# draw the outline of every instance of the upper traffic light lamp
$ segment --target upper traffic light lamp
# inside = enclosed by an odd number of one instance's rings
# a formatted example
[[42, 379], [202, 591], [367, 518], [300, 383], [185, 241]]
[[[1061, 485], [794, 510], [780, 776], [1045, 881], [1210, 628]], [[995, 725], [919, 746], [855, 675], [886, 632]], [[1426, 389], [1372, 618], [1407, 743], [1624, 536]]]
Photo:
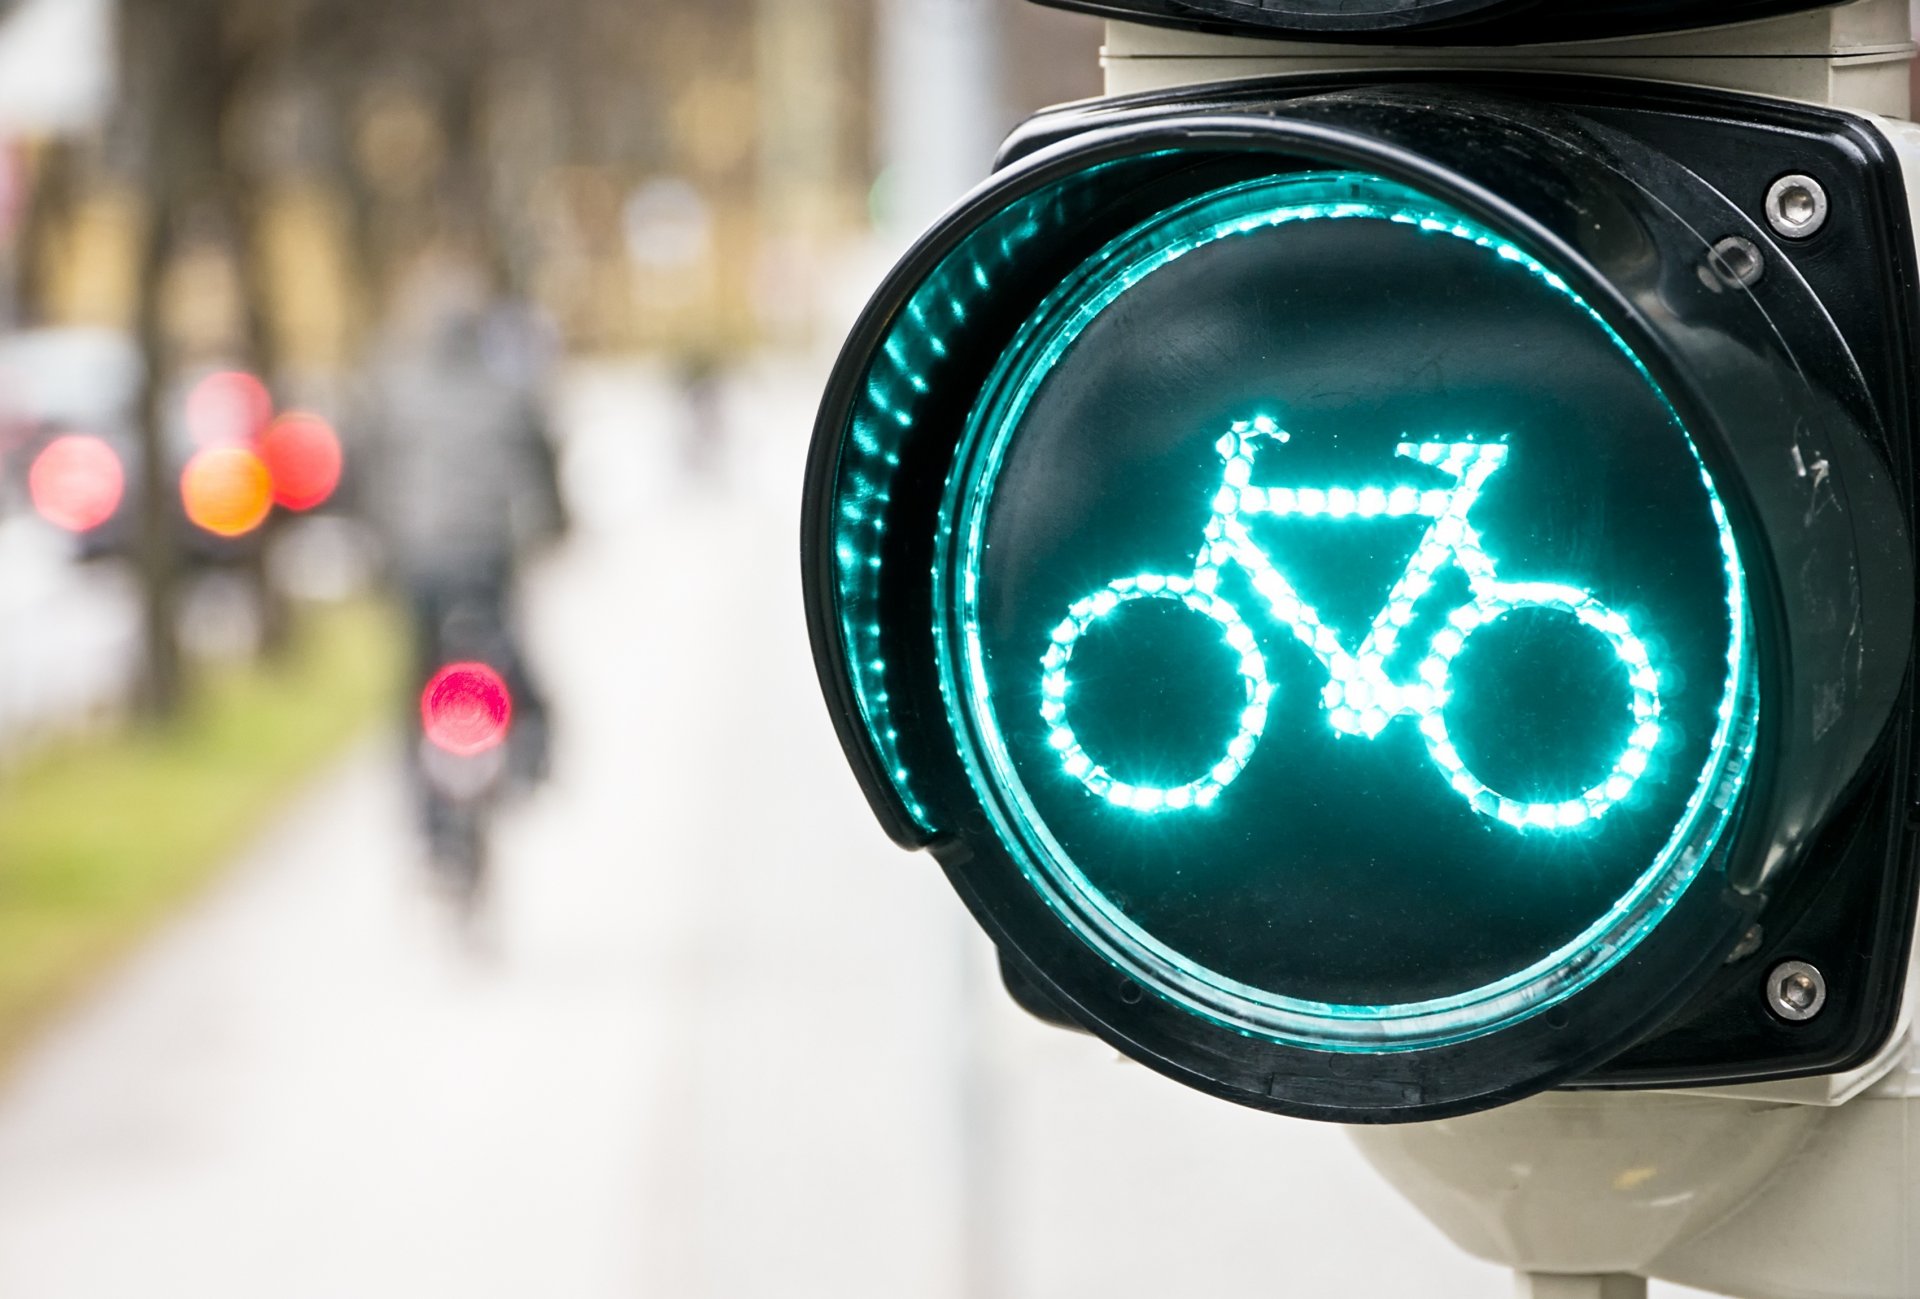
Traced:
[[1203, 29], [1350, 40], [1512, 44], [1576, 40], [1666, 31], [1747, 21], [1823, 7], [1832, 0], [1040, 0], [1046, 4], [1103, 15]]
[[[803, 536], [809, 615], [822, 681], [852, 765], [893, 837], [933, 852], [1002, 953], [1022, 1001], [1194, 1086], [1256, 1107], [1354, 1122], [1420, 1119], [1487, 1107], [1555, 1085], [1646, 1085], [1788, 1077], [1853, 1068], [1879, 1052], [1898, 1022], [1914, 906], [1910, 812], [1914, 239], [1896, 144], [1861, 116], [1750, 96], [1519, 73], [1275, 79], [1085, 104], [1042, 115], [1013, 136], [997, 173], [909, 252], [858, 323], [825, 395], [810, 467]], [[1523, 5], [1361, 5], [1303, 2], [1259, 17], [1462, 23]], [[1769, 977], [1795, 960], [1816, 973], [1793, 986], [1819, 1013], [1799, 1016]], [[1618, 16], [1645, 5], [1556, 7]]]

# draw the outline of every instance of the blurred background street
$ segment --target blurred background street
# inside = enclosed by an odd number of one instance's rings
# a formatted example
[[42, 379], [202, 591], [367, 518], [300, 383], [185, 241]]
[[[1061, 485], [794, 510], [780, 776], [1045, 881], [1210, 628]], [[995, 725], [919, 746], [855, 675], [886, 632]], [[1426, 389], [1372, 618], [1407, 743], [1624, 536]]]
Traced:
[[33, 1299], [567, 1296], [995, 1299], [1202, 1295], [1500, 1296], [1509, 1278], [1459, 1254], [1369, 1171], [1338, 1131], [1221, 1105], [1022, 1015], [1000, 991], [988, 948], [931, 862], [888, 845], [841, 762], [808, 655], [796, 571], [801, 462], [833, 346], [891, 254], [987, 168], [998, 134], [1041, 105], [1098, 92], [1099, 24], [1004, 0], [16, 0], [0, 4], [0, 1295]]
[[1457, 1254], [1373, 1179], [1336, 1130], [1236, 1111], [1121, 1063], [1101, 1045], [1030, 1022], [1001, 995], [980, 940], [930, 861], [900, 853], [871, 830], [816, 698], [790, 563], [813, 372], [779, 362], [742, 369], [723, 394], [729, 456], [710, 483], [688, 484], [673, 460], [635, 447], [631, 430], [673, 422], [673, 390], [644, 371], [586, 372], [570, 394], [569, 481], [587, 481], [576, 542], [540, 570], [527, 622], [565, 727], [551, 786], [501, 824], [496, 927], [481, 957], [452, 942], [411, 882], [411, 843], [392, 744], [364, 742], [248, 851], [239, 870], [32, 1052], [0, 1106], [0, 1293], [41, 1296], [252, 1295], [1096, 1296], [1201, 1293], [1495, 1295], [1505, 1279]]
[[536, 661], [565, 720], [550, 786], [501, 823], [495, 922], [483, 954], [454, 942], [417, 888], [396, 753], [385, 738], [364, 741], [246, 853], [236, 872], [30, 1051], [0, 1105], [0, 1293], [43, 1296], [256, 1295], [1089, 1296], [1215, 1294], [1504, 1295], [1505, 1275], [1461, 1256], [1368, 1171], [1337, 1130], [1222, 1106], [1020, 1014], [1000, 991], [986, 949], [929, 860], [900, 853], [872, 831], [816, 698], [790, 566], [814, 366], [784, 358], [741, 366], [723, 391], [726, 461], [700, 482], [631, 434], [677, 418], [675, 389], [647, 368], [583, 370], [569, 389], [565, 468], [580, 504], [576, 538], [537, 573], [529, 609]]

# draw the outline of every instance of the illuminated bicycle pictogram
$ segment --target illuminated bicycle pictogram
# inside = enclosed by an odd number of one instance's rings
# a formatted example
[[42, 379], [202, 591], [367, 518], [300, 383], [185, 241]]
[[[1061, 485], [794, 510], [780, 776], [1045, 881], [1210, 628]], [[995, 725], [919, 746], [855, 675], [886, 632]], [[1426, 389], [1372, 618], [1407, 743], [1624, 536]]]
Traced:
[[[1194, 570], [1189, 574], [1145, 574], [1119, 579], [1072, 604], [1043, 658], [1041, 713], [1065, 771], [1107, 802], [1143, 813], [1168, 813], [1208, 807], [1247, 769], [1264, 733], [1275, 691], [1264, 654], [1241, 612], [1219, 592], [1219, 574], [1229, 563], [1241, 567], [1269, 612], [1329, 673], [1322, 704], [1335, 731], [1372, 740], [1400, 717], [1415, 718], [1429, 754], [1451, 788], [1481, 813], [1519, 830], [1565, 830], [1596, 821], [1633, 792], [1661, 738], [1659, 679], [1646, 648], [1625, 617], [1578, 587], [1552, 582], [1503, 582], [1468, 516], [1483, 490], [1510, 457], [1507, 444], [1486, 442], [1404, 442], [1395, 452], [1452, 478], [1452, 487], [1260, 487], [1251, 480], [1257, 442], [1284, 444], [1290, 436], [1267, 417], [1235, 423], [1216, 445], [1225, 466]], [[1608, 641], [1631, 687], [1631, 730], [1604, 778], [1578, 796], [1558, 801], [1526, 801], [1495, 791], [1469, 768], [1449, 736], [1452, 666], [1473, 633], [1522, 608], [1563, 612]], [[1236, 655], [1246, 698], [1237, 727], [1222, 756], [1197, 778], [1175, 787], [1149, 787], [1120, 780], [1083, 747], [1070, 722], [1072, 687], [1068, 672], [1077, 644], [1096, 622], [1137, 600], [1173, 601], [1214, 621]], [[1262, 516], [1342, 523], [1384, 518], [1423, 518], [1430, 521], [1409, 561], [1356, 651], [1305, 600], [1252, 535], [1247, 520]], [[1386, 667], [1436, 576], [1451, 561], [1466, 575], [1471, 597], [1447, 615], [1409, 681], [1393, 681]]]

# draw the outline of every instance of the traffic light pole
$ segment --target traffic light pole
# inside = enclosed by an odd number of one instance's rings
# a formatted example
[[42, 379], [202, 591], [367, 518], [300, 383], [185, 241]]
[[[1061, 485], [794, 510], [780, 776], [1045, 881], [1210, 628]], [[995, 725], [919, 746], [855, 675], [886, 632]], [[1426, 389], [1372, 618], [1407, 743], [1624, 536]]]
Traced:
[[996, 30], [992, 7], [983, 0], [884, 0], [879, 12], [877, 66], [881, 111], [877, 142], [883, 165], [884, 225], [887, 235], [904, 243], [970, 188], [990, 162], [1003, 124], [997, 81]]
[[1518, 1274], [1516, 1299], [1646, 1299], [1647, 1283], [1643, 1278], [1620, 1274], [1596, 1275], [1558, 1275], [1536, 1274]]

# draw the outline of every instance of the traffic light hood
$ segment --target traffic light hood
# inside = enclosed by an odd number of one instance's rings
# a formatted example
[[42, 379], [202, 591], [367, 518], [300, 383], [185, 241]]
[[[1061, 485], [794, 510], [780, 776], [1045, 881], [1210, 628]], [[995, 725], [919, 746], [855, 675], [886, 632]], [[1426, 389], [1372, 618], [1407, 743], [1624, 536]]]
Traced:
[[[1622, 120], [1605, 84], [1517, 80], [1499, 93], [1454, 84], [1243, 87], [1077, 108], [1038, 119], [1010, 141], [1001, 171], [916, 246], [877, 294], [837, 365], [818, 423], [804, 511], [806, 597], [822, 683], [854, 768], [891, 835], [937, 856], [1035, 1005], [1189, 1084], [1250, 1105], [1347, 1122], [1420, 1119], [1483, 1107], [1590, 1074], [1706, 994], [1743, 937], [1804, 868], [1839, 810], [1901, 761], [1914, 603], [1901, 426], [1890, 427], [1881, 366], [1864, 363], [1797, 262], [1728, 195]], [[1901, 256], [1888, 273], [1912, 288], [1912, 238], [1893, 201], [1848, 213]], [[1883, 863], [1884, 889], [1911, 897], [1911, 870]], [[1856, 1021], [1850, 1052], [1888, 1025]]]

